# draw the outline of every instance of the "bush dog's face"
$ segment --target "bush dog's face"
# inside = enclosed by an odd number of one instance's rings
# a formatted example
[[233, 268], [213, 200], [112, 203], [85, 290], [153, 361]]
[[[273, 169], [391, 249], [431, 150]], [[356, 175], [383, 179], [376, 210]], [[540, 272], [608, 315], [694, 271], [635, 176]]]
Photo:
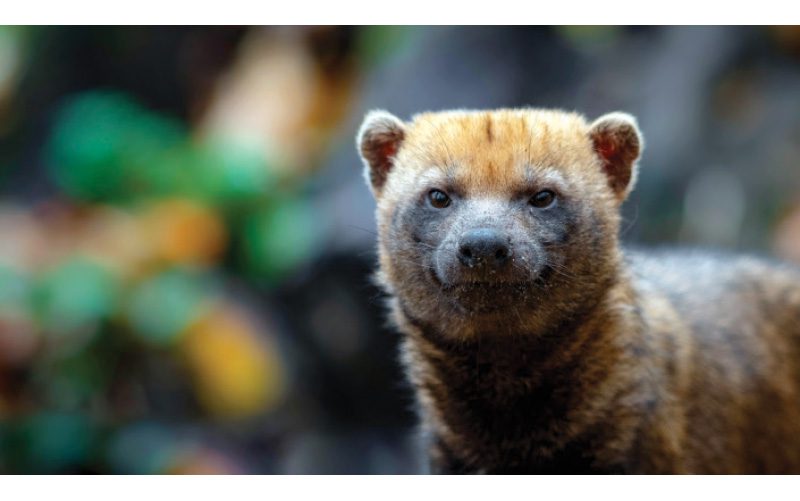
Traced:
[[619, 206], [632, 187], [642, 142], [634, 118], [621, 112], [605, 115], [591, 125], [577, 114], [539, 110], [504, 110], [488, 112], [453, 112], [422, 114], [406, 124], [387, 112], [372, 112], [366, 116], [358, 137], [358, 146], [365, 164], [365, 173], [378, 204], [379, 242], [382, 279], [408, 314], [426, 321], [459, 325], [458, 319], [466, 319], [479, 330], [537, 330], [558, 311], [565, 313], [581, 304], [613, 275], [609, 268], [615, 265]]

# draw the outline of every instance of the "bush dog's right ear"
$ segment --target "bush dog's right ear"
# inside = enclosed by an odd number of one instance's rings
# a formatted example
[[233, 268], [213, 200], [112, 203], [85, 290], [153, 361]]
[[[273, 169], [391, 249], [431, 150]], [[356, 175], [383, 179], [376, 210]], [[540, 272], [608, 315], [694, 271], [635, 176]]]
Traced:
[[378, 197], [392, 167], [397, 153], [405, 136], [405, 125], [401, 120], [386, 111], [374, 110], [366, 115], [357, 135], [357, 147], [365, 166], [364, 174], [375, 196]]

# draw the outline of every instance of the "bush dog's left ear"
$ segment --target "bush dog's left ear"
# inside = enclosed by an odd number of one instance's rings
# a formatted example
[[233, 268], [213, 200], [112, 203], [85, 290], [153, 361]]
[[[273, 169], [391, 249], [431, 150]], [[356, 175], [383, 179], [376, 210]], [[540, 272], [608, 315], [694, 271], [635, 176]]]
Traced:
[[609, 184], [620, 203], [625, 199], [634, 186], [637, 174], [637, 162], [643, 148], [643, 140], [635, 118], [627, 113], [613, 112], [600, 117], [590, 126], [590, 135], [596, 153], [600, 159]]
[[364, 174], [375, 196], [379, 196], [382, 188], [394, 163], [395, 157], [405, 136], [405, 125], [401, 120], [386, 111], [374, 110], [367, 114], [361, 126], [357, 136], [357, 146], [365, 166]]

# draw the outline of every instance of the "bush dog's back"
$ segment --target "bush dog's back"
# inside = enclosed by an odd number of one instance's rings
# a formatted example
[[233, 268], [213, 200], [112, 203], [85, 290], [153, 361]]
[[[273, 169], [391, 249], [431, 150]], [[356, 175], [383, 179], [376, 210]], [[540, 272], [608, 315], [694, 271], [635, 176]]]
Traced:
[[643, 142], [634, 117], [614, 112], [589, 123], [579, 115], [555, 110], [521, 109], [425, 113], [406, 123], [386, 112], [371, 112], [366, 118], [356, 139], [377, 204], [380, 267], [378, 277], [390, 298], [392, 320], [404, 334], [403, 359], [416, 390], [433, 471], [448, 473], [578, 473], [601, 472], [662, 473], [800, 473], [800, 274], [792, 267], [746, 258], [683, 253], [651, 254], [622, 253], [619, 243], [619, 208], [633, 186]]

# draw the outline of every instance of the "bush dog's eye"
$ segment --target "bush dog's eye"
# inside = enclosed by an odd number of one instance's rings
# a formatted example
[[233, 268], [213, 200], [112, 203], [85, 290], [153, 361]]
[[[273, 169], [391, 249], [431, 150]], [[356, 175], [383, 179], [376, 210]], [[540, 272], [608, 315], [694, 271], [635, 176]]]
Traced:
[[447, 194], [442, 191], [434, 189], [429, 192], [428, 197], [431, 205], [436, 208], [444, 208], [450, 205], [450, 199]]
[[554, 192], [550, 190], [542, 190], [537, 193], [531, 198], [529, 203], [533, 206], [537, 208], [544, 208], [548, 207], [554, 203], [556, 197]]

